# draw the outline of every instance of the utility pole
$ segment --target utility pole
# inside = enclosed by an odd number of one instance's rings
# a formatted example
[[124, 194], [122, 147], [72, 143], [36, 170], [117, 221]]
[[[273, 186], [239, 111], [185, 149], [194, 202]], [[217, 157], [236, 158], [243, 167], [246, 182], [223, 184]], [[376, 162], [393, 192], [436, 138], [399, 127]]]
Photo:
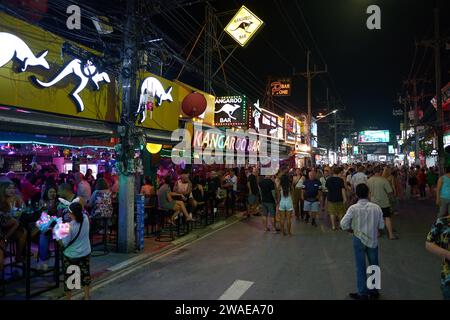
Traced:
[[406, 99], [400, 98], [401, 100], [401, 102], [404, 106], [404, 141], [403, 145], [405, 156], [404, 160], [404, 164], [408, 165], [409, 167], [408, 158], [408, 142], [407, 144], [408, 139], [407, 134], [409, 127], [409, 123], [408, 112], [409, 114], [408, 104]]
[[118, 251], [122, 253], [135, 252], [134, 208], [134, 202], [135, 176], [129, 172], [134, 172], [134, 145], [132, 137], [134, 132], [134, 120], [133, 112], [136, 108], [136, 84], [137, 58], [135, 18], [136, 0], [128, 0], [126, 10], [127, 18], [126, 27], [124, 31], [124, 41], [122, 70], [120, 79], [122, 86], [122, 113], [121, 122], [123, 130], [121, 137], [121, 142], [120, 163], [121, 168], [119, 178], [119, 215], [118, 238]]
[[334, 115], [334, 149], [337, 153], [338, 148], [337, 150], [337, 112], [335, 112]]
[[310, 58], [311, 52], [312, 51], [308, 50], [307, 55], [307, 71], [302, 73], [295, 73], [295, 70], [294, 72], [294, 76], [296, 76], [300, 75], [306, 78], [307, 82], [308, 90], [308, 102], [307, 125], [307, 143], [310, 147], [311, 145], [311, 133], [312, 113], [312, 80], [316, 75], [323, 74], [328, 72], [327, 65], [325, 69], [326, 70], [321, 70], [319, 71], [315, 70], [315, 66], [313, 71], [310, 70]]
[[434, 11], [434, 39], [432, 40], [421, 41], [420, 45], [429, 47], [433, 47], [435, 59], [435, 93], [437, 101], [437, 122], [435, 128], [437, 134], [438, 144], [438, 151], [439, 167], [440, 175], [444, 175], [445, 156], [443, 134], [444, 115], [442, 103], [442, 91], [441, 56], [441, 47], [443, 43], [443, 39], [441, 39], [440, 30], [440, 18], [439, 1], [437, 1], [437, 5]]
[[444, 116], [442, 102], [442, 94], [441, 90], [442, 86], [441, 73], [441, 58], [440, 53], [441, 47], [439, 9], [437, 6], [434, 11], [434, 39], [435, 61], [436, 92], [437, 102], [437, 117], [438, 121], [437, 125], [438, 147], [439, 163], [439, 167], [440, 175], [444, 175], [445, 156], [444, 151], [443, 130]]
[[413, 97], [408, 97], [408, 101], [412, 100], [414, 105], [414, 124], [415, 146], [415, 165], [420, 165], [420, 159], [419, 155], [420, 151], [420, 142], [419, 129], [418, 131], [419, 125], [419, 107], [418, 102], [419, 98], [417, 94], [417, 86], [418, 82], [425, 82], [428, 80], [424, 79], [413, 79], [404, 82], [407, 86], [412, 86], [413, 93]]

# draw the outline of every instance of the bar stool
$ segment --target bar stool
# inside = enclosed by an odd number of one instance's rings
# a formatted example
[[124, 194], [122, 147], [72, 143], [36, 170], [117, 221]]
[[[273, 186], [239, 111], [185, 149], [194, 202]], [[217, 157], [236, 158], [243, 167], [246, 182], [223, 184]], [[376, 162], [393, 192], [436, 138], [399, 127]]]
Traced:
[[146, 225], [146, 237], [149, 237], [149, 224], [151, 227], [151, 234], [155, 234], [156, 220], [157, 211], [156, 213], [157, 200], [157, 196], [155, 194], [154, 196], [146, 197], [145, 200]]
[[156, 238], [155, 240], [159, 242], [170, 242], [174, 240], [175, 239], [174, 232], [174, 227], [171, 223], [167, 225], [167, 218], [172, 217], [174, 212], [173, 210], [158, 208], [157, 210], [157, 214], [159, 218], [160, 222], [160, 228], [156, 233]]

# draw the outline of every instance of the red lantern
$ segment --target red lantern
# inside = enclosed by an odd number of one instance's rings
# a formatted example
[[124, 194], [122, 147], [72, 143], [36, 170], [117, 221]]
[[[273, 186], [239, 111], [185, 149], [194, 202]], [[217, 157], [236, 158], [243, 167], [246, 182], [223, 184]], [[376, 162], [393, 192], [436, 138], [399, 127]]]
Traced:
[[207, 106], [207, 102], [206, 98], [202, 94], [195, 92], [190, 94], [185, 97], [182, 103], [182, 112], [187, 116], [193, 118], [193, 117], [197, 117], [201, 115], [205, 112]]

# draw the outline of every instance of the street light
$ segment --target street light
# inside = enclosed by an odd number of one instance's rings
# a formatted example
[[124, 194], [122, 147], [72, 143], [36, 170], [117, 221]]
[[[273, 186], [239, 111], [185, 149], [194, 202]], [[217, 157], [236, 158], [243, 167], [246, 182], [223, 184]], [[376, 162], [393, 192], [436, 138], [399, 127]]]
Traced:
[[333, 114], [336, 114], [339, 110], [337, 109], [335, 110], [334, 110], [331, 112], [325, 115], [319, 115], [315, 117], [319, 120], [318, 121], [323, 119]]

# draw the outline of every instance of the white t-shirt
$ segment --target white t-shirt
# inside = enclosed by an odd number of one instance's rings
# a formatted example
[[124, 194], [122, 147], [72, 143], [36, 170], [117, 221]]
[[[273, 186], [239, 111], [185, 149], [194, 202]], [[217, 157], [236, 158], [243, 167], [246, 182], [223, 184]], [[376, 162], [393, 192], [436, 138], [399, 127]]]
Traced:
[[230, 178], [231, 184], [232, 182], [233, 190], [233, 191], [237, 192], [238, 182], [237, 176], [235, 174], [234, 176]]
[[367, 186], [367, 182], [368, 180], [366, 174], [363, 172], [358, 172], [351, 178], [351, 182], [352, 188], [354, 191], [358, 185], [361, 184], [366, 184]]

